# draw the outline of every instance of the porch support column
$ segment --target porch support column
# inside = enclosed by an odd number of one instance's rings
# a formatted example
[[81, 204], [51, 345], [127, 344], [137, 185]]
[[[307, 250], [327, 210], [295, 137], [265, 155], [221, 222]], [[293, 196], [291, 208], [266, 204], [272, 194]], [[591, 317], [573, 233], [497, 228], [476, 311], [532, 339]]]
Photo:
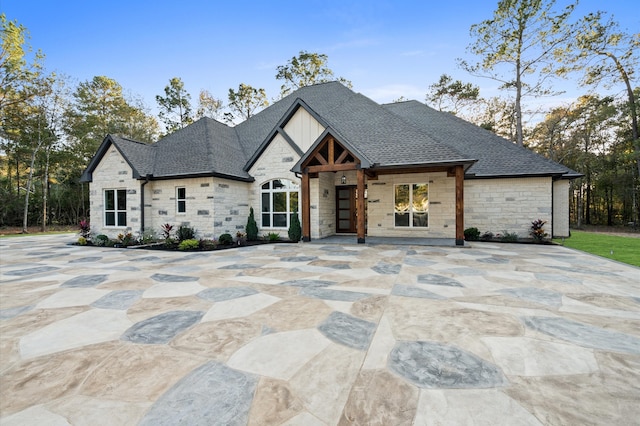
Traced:
[[305, 243], [311, 241], [310, 224], [310, 190], [309, 175], [307, 171], [303, 171], [302, 176], [302, 183], [301, 188], [302, 192], [301, 196], [302, 206], [302, 238]]
[[365, 186], [364, 182], [365, 178], [365, 174], [364, 169], [357, 169], [357, 194], [358, 194], [356, 202], [357, 216], [357, 243], [365, 243], [365, 197], [364, 199]]
[[456, 228], [455, 237], [457, 246], [464, 246], [464, 170], [462, 165], [460, 165], [455, 167], [455, 180], [456, 216]]

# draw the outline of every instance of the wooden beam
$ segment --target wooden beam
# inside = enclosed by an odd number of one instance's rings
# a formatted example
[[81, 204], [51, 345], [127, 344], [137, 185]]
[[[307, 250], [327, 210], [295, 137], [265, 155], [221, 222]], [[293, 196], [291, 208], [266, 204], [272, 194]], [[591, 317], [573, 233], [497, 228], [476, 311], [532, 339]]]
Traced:
[[332, 138], [330, 138], [328, 142], [328, 157], [329, 164], [334, 164], [334, 139]]
[[343, 162], [349, 154], [349, 151], [345, 149], [341, 154], [336, 160], [336, 161], [334, 162], [339, 164]]
[[356, 170], [358, 165], [355, 163], [345, 163], [341, 164], [333, 164], [319, 165], [309, 166], [305, 169], [310, 173], [323, 172], [346, 171], [351, 170]]
[[455, 188], [456, 210], [456, 245], [464, 245], [464, 170], [462, 165], [460, 165], [455, 167]]
[[358, 194], [356, 202], [357, 217], [357, 221], [356, 225], [357, 229], [357, 243], [365, 243], [365, 219], [366, 215], [365, 206], [365, 200], [364, 196], [365, 192], [365, 171], [362, 169], [357, 169], [357, 194]]
[[307, 242], [311, 241], [310, 234], [310, 189], [309, 174], [305, 171], [302, 175], [301, 196], [302, 200], [302, 231], [303, 241]]
[[326, 159], [319, 153], [319, 152], [315, 154], [314, 158], [315, 158], [323, 165], [327, 165], [328, 163]]
[[388, 169], [384, 168], [380, 169], [376, 168], [375, 171], [378, 175], [403, 174], [421, 173], [438, 172], [444, 172], [449, 170], [449, 167], [441, 166], [435, 166], [431, 167], [414, 167], [398, 168]]

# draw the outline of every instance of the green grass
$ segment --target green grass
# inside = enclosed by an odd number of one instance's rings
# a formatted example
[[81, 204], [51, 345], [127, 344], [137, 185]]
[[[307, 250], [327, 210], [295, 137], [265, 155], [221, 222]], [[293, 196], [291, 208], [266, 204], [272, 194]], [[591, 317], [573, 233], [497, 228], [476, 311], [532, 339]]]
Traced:
[[598, 233], [579, 231], [571, 231], [571, 237], [564, 240], [564, 245], [561, 239], [555, 239], [554, 242], [561, 244], [565, 246], [621, 262], [640, 267], [640, 238], [616, 236]]

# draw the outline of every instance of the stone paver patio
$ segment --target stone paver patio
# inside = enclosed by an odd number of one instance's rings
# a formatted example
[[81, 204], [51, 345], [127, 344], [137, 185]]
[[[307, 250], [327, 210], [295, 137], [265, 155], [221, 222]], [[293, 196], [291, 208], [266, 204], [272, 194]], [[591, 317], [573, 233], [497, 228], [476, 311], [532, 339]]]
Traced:
[[275, 244], [221, 251], [187, 253], [69, 246], [75, 235], [0, 239], [0, 425], [101, 425], [190, 425], [483, 424], [502, 425], [579, 424], [638, 424], [640, 417], [640, 269], [559, 247], [476, 243], [469, 248], [383, 245]]

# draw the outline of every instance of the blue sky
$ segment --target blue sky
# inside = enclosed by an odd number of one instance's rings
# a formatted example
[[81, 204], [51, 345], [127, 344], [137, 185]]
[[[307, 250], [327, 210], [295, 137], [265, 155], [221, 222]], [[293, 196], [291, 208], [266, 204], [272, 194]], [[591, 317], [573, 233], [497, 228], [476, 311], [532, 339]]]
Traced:
[[[303, 50], [327, 54], [330, 66], [336, 75], [352, 80], [353, 89], [379, 102], [389, 102], [401, 96], [424, 101], [426, 89], [444, 73], [480, 85], [482, 97], [498, 95], [495, 81], [473, 78], [456, 66], [456, 58], [474, 59], [466, 53], [471, 25], [491, 17], [498, 0], [418, 1], [344, 0], [276, 1], [134, 0], [86, 1], [72, 0], [0, 0], [0, 11], [27, 27], [31, 35], [30, 45], [45, 52], [47, 69], [71, 76], [78, 81], [88, 80], [97, 75], [105, 75], [118, 81], [126, 91], [142, 97], [151, 111], [156, 112], [155, 95], [162, 93], [170, 78], [180, 76], [195, 102], [200, 89], [207, 89], [215, 96], [226, 101], [228, 89], [243, 83], [265, 88], [270, 99], [278, 97], [281, 82], [275, 80], [276, 68]], [[598, 10], [609, 11], [628, 32], [640, 31], [640, 14], [634, 0], [581, 0], [575, 16]], [[559, 103], [586, 92], [571, 81], [559, 81], [557, 85], [567, 90], [567, 94], [554, 100]], [[567, 5], [568, 1], [558, 0], [558, 6]]]

